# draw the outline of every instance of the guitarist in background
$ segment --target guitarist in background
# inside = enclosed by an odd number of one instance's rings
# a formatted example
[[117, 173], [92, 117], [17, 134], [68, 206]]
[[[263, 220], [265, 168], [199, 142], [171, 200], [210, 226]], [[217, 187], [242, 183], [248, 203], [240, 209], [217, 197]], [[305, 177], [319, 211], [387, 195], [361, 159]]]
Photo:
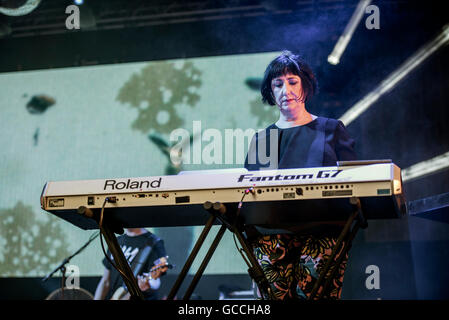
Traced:
[[[128, 228], [123, 235], [116, 238], [135, 276], [137, 276], [139, 288], [142, 290], [145, 300], [158, 300], [157, 292], [161, 283], [159, 276], [165, 273], [167, 268], [157, 267], [166, 263], [166, 252], [163, 240], [159, 238], [144, 228]], [[102, 262], [105, 267], [104, 273], [96, 288], [94, 300], [104, 300], [115, 299], [120, 296], [119, 292], [124, 290], [124, 283], [120, 275], [105, 257]], [[108, 249], [107, 253], [113, 262], [113, 257]], [[151, 272], [151, 277], [145, 276], [152, 269], [156, 271]], [[155, 267], [155, 263], [159, 264]]]

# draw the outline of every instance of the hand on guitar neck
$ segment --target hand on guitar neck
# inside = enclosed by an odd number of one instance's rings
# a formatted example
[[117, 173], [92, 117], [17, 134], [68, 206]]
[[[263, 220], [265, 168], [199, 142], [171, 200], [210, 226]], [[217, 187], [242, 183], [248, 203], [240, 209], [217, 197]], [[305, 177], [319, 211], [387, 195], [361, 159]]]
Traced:
[[153, 267], [151, 269], [149, 273], [143, 273], [142, 275], [138, 275], [137, 277], [139, 288], [143, 291], [145, 291], [151, 288], [150, 281], [152, 279], [156, 280], [157, 279], [164, 273], [167, 271], [170, 265], [168, 263], [166, 258], [164, 257], [163, 257], [159, 259], [158, 260], [157, 264]]
[[[170, 264], [169, 264], [166, 257], [163, 257], [155, 261], [155, 266], [152, 267], [148, 273], [144, 273], [137, 276], [138, 284], [139, 288], [143, 291], [145, 291], [151, 288], [150, 280], [155, 280], [157, 279], [170, 268], [174, 267]], [[130, 300], [130, 294], [123, 285], [115, 291], [111, 299], [112, 300]]]

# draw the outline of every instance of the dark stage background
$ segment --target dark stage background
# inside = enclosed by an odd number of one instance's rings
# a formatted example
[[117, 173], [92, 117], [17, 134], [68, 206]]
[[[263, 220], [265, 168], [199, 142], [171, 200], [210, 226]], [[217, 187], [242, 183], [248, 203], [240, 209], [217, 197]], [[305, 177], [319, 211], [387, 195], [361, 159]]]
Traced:
[[[364, 26], [365, 14], [338, 65], [330, 65], [326, 60], [356, 7], [357, 1], [218, 1], [214, 2], [202, 1], [203, 7], [188, 6], [186, 1], [149, 1], [160, 10], [149, 25], [138, 26], [140, 20], [130, 19], [133, 5], [137, 6], [140, 1], [85, 1], [99, 17], [107, 7], [125, 12], [114, 26], [98, 23], [96, 28], [78, 30], [64, 30], [64, 9], [71, 1], [45, 1], [31, 14], [21, 17], [7, 17], [0, 14], [2, 23], [9, 23], [12, 33], [0, 37], [0, 73], [10, 72], [198, 57], [223, 56], [281, 51], [285, 49], [300, 53], [311, 65], [319, 79], [320, 92], [308, 106], [309, 112], [328, 117], [339, 118], [353, 105], [372, 90], [418, 49], [438, 35], [449, 21], [449, 17], [442, 1], [372, 1], [380, 10], [380, 29], [369, 30]], [[343, 291], [343, 299], [449, 299], [449, 226], [446, 222], [409, 215], [400, 220], [369, 221], [369, 228], [358, 233], [351, 251]], [[449, 91], [449, 47], [445, 45], [435, 52], [347, 127], [350, 133], [356, 140], [356, 149], [361, 159], [391, 159], [403, 169], [449, 151], [449, 112], [447, 106]], [[4, 277], [0, 278], [0, 299], [42, 299], [60, 285], [57, 278], [43, 285], [38, 277]], [[449, 167], [440, 170], [405, 183], [407, 201], [413, 201], [449, 192]], [[196, 294], [204, 299], [218, 299], [218, 285], [224, 283], [239, 286], [246, 291], [250, 285], [249, 277], [243, 274], [206, 275], [201, 281]], [[43, 29], [38, 22], [52, 17], [39, 17], [39, 11], [45, 8], [59, 8], [56, 27]], [[370, 265], [378, 266], [380, 273], [380, 288], [370, 290], [364, 285], [368, 275], [364, 269]], [[81, 278], [81, 285], [93, 293], [100, 275]], [[184, 16], [171, 14], [170, 7], [195, 12]], [[173, 282], [176, 273], [167, 277], [163, 292]], [[237, 11], [223, 9], [236, 6], [254, 8]], [[440, 214], [447, 220], [447, 211]]]

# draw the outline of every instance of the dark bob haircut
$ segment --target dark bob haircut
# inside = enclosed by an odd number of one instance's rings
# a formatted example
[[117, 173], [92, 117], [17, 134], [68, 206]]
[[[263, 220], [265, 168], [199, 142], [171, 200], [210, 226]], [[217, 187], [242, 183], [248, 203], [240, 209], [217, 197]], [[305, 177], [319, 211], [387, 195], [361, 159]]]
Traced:
[[274, 78], [290, 73], [300, 77], [303, 90], [303, 101], [307, 102], [313, 95], [317, 93], [318, 88], [318, 84], [314, 74], [308, 64], [297, 55], [292, 54], [290, 51], [283, 51], [280, 55], [270, 62], [265, 71], [263, 80], [261, 86], [262, 102], [271, 105], [275, 105], [275, 100], [272, 92], [271, 83]]

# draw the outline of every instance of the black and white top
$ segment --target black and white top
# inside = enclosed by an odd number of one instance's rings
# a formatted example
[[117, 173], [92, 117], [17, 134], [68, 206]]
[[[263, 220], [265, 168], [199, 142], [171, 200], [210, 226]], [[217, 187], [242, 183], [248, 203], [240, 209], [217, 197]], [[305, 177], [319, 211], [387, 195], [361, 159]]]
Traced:
[[[351, 138], [342, 122], [338, 120], [322, 117], [317, 117], [312, 121], [304, 125], [282, 129], [273, 124], [269, 126], [264, 130], [257, 133], [252, 139], [245, 163], [245, 167], [249, 170], [258, 170], [266, 168], [275, 169], [283, 169], [316, 167], [335, 166], [337, 161], [341, 161], [356, 160], [356, 154], [354, 150], [355, 141]], [[274, 130], [274, 137], [277, 137], [277, 157], [270, 157], [270, 146], [274, 143], [270, 137], [270, 130]], [[265, 163], [264, 158], [277, 159], [277, 164], [269, 161]], [[255, 162], [250, 160], [255, 158]]]
[[[135, 265], [141, 251], [147, 246], [151, 246], [152, 249], [148, 257], [145, 261], [141, 270], [143, 270], [138, 274], [147, 273], [154, 266], [154, 262], [160, 258], [166, 256], [166, 252], [163, 240], [159, 238], [150, 232], [147, 232], [136, 236], [130, 236], [126, 234], [120, 235], [117, 239], [118, 243], [122, 250], [126, 259], [134, 271], [133, 267]], [[120, 287], [124, 285], [122, 278], [115, 268], [110, 263], [105, 257], [103, 260], [103, 264], [110, 272], [110, 290], [104, 299], [110, 299], [116, 290]], [[153, 300], [158, 298], [157, 294], [157, 290], [149, 290], [143, 294], [146, 300]], [[107, 254], [112, 261], [114, 261], [112, 255], [108, 249]]]

